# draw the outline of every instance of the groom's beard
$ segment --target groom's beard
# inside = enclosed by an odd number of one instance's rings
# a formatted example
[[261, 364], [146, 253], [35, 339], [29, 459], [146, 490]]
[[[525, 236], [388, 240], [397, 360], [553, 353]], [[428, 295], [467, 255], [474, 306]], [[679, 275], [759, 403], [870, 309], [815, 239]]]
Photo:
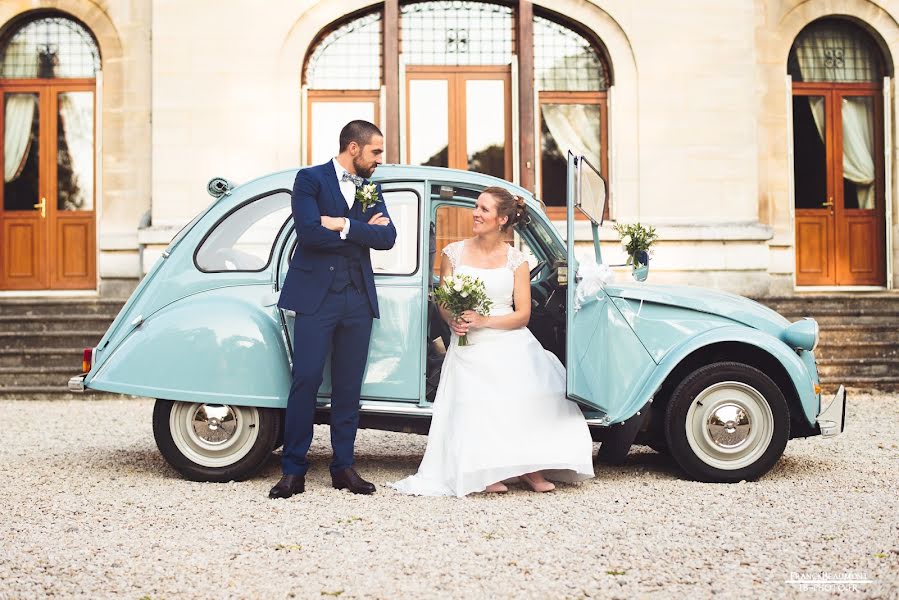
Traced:
[[372, 175], [374, 171], [378, 164], [367, 165], [359, 160], [358, 162], [354, 157], [353, 161], [353, 165], [356, 175], [368, 180]]

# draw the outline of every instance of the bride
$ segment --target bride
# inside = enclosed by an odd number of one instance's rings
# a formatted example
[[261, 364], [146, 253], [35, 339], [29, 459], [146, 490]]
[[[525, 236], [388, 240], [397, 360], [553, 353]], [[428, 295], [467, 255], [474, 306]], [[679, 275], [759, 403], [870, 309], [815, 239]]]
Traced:
[[[566, 398], [565, 369], [555, 355], [545, 350], [527, 328], [531, 305], [529, 267], [524, 254], [502, 240], [505, 230], [527, 219], [525, 201], [501, 187], [488, 187], [479, 195], [473, 214], [473, 238], [449, 244], [442, 252], [441, 280], [457, 272], [481, 279], [492, 304], [489, 317], [467, 310], [458, 320], [442, 307], [439, 311], [454, 332], [444, 363], [436, 395], [426, 451], [417, 474], [390, 485], [403, 493], [433, 496], [464, 496], [473, 492], [507, 492], [504, 480], [516, 477], [536, 492], [550, 491], [555, 487], [548, 479], [570, 482], [593, 478], [592, 440], [580, 409]], [[470, 345], [459, 347], [458, 337], [467, 333]]]

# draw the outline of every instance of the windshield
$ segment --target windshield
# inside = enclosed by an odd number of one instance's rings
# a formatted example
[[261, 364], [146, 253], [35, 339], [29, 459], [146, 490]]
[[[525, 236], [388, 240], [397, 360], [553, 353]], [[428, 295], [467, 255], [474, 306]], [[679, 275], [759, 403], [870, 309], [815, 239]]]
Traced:
[[527, 227], [528, 230], [543, 248], [550, 262], [560, 261], [564, 262], [567, 258], [564, 247], [560, 244], [557, 232], [549, 230], [552, 226], [548, 220], [534, 217], [531, 217], [529, 225]]

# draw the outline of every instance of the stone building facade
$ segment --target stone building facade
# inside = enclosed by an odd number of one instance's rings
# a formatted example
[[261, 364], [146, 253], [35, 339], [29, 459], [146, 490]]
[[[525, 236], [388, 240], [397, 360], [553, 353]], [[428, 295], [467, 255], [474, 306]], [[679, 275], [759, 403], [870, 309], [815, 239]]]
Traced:
[[[559, 215], [558, 156], [567, 146], [596, 160], [610, 183], [609, 221], [652, 223], [661, 235], [652, 263], [652, 280], [718, 287], [749, 295], [789, 295], [806, 290], [891, 290], [897, 283], [892, 266], [898, 257], [894, 57], [899, 51], [899, 0], [692, 0], [674, 5], [663, 0], [552, 0], [481, 3], [456, 1], [398, 2], [287, 0], [3, 0], [0, 4], [0, 92], [4, 99], [4, 190], [0, 207], [0, 294], [125, 294], [179, 229], [211, 200], [204, 191], [209, 178], [222, 175], [236, 182], [329, 157], [333, 124], [354, 116], [370, 116], [386, 131], [389, 161], [437, 164], [489, 171], [532, 188]], [[602, 236], [614, 257], [615, 233], [607, 227]], [[500, 124], [494, 140], [482, 131], [484, 123]]]

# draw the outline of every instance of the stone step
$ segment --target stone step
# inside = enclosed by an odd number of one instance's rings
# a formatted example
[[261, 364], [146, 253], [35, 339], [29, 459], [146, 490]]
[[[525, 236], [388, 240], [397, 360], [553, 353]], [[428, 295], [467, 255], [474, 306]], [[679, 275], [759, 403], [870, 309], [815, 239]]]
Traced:
[[0, 400], [35, 401], [49, 400], [68, 401], [113, 400], [129, 400], [137, 397], [89, 390], [83, 393], [74, 393], [69, 391], [67, 387], [61, 386], [44, 386], [0, 386]]
[[821, 345], [816, 349], [815, 354], [818, 359], [843, 358], [849, 359], [856, 358], [899, 358], [899, 344], [893, 341], [848, 341], [834, 340], [825, 342], [823, 339]]
[[0, 315], [0, 332], [50, 332], [80, 330], [94, 330], [107, 329], [114, 319], [106, 315], [96, 314], [77, 314], [62, 316], [57, 315], [49, 316], [24, 316]]
[[879, 359], [863, 358], [849, 359], [845, 358], [823, 359], [818, 359], [818, 371], [822, 379], [838, 379], [842, 377], [854, 377], [858, 376], [871, 377], [893, 377], [899, 382], [899, 357], [895, 358], [883, 358]]
[[0, 368], [28, 367], [41, 365], [56, 366], [64, 366], [76, 371], [81, 369], [83, 354], [82, 348], [38, 348], [34, 349], [0, 348]]
[[67, 298], [2, 298], [0, 302], [0, 316], [53, 316], [90, 314], [107, 316], [111, 320], [118, 314], [127, 299]]
[[757, 301], [779, 312], [811, 314], [816, 312], [851, 309], [856, 310], [896, 310], [899, 306], [899, 293], [882, 293], [845, 295], [836, 293], [828, 294], [800, 295], [785, 297], [772, 297], [756, 298]]
[[883, 392], [892, 392], [899, 391], [899, 379], [892, 377], [873, 377], [860, 376], [856, 377], [846, 377], [832, 380], [822, 380], [822, 386], [824, 397], [829, 399], [836, 391], [840, 384], [850, 390], [848, 402], [851, 402], [852, 390], [873, 390]]
[[[832, 326], [839, 325], [852, 324], [860, 326], [875, 326], [884, 325], [899, 328], [899, 313], [886, 315], [882, 314], [849, 314], [841, 315], [823, 314], [811, 315], [818, 323], [822, 330]], [[790, 315], [784, 314], [783, 316], [792, 322], [798, 321], [805, 316], [810, 315]]]
[[899, 329], [893, 325], [866, 325], [845, 324], [841, 325], [829, 325], [820, 329], [821, 344], [833, 344], [854, 341], [864, 342], [873, 341], [890, 342], [899, 345]]
[[27, 350], [41, 348], [52, 348], [66, 347], [75, 350], [91, 347], [97, 344], [105, 333], [106, 329], [94, 329], [48, 332], [0, 332], [0, 349], [16, 349]]
[[0, 367], [0, 387], [19, 386], [33, 387], [46, 386], [66, 386], [71, 377], [80, 374], [81, 370], [80, 365], [75, 369], [69, 366], [41, 366], [19, 367]]

